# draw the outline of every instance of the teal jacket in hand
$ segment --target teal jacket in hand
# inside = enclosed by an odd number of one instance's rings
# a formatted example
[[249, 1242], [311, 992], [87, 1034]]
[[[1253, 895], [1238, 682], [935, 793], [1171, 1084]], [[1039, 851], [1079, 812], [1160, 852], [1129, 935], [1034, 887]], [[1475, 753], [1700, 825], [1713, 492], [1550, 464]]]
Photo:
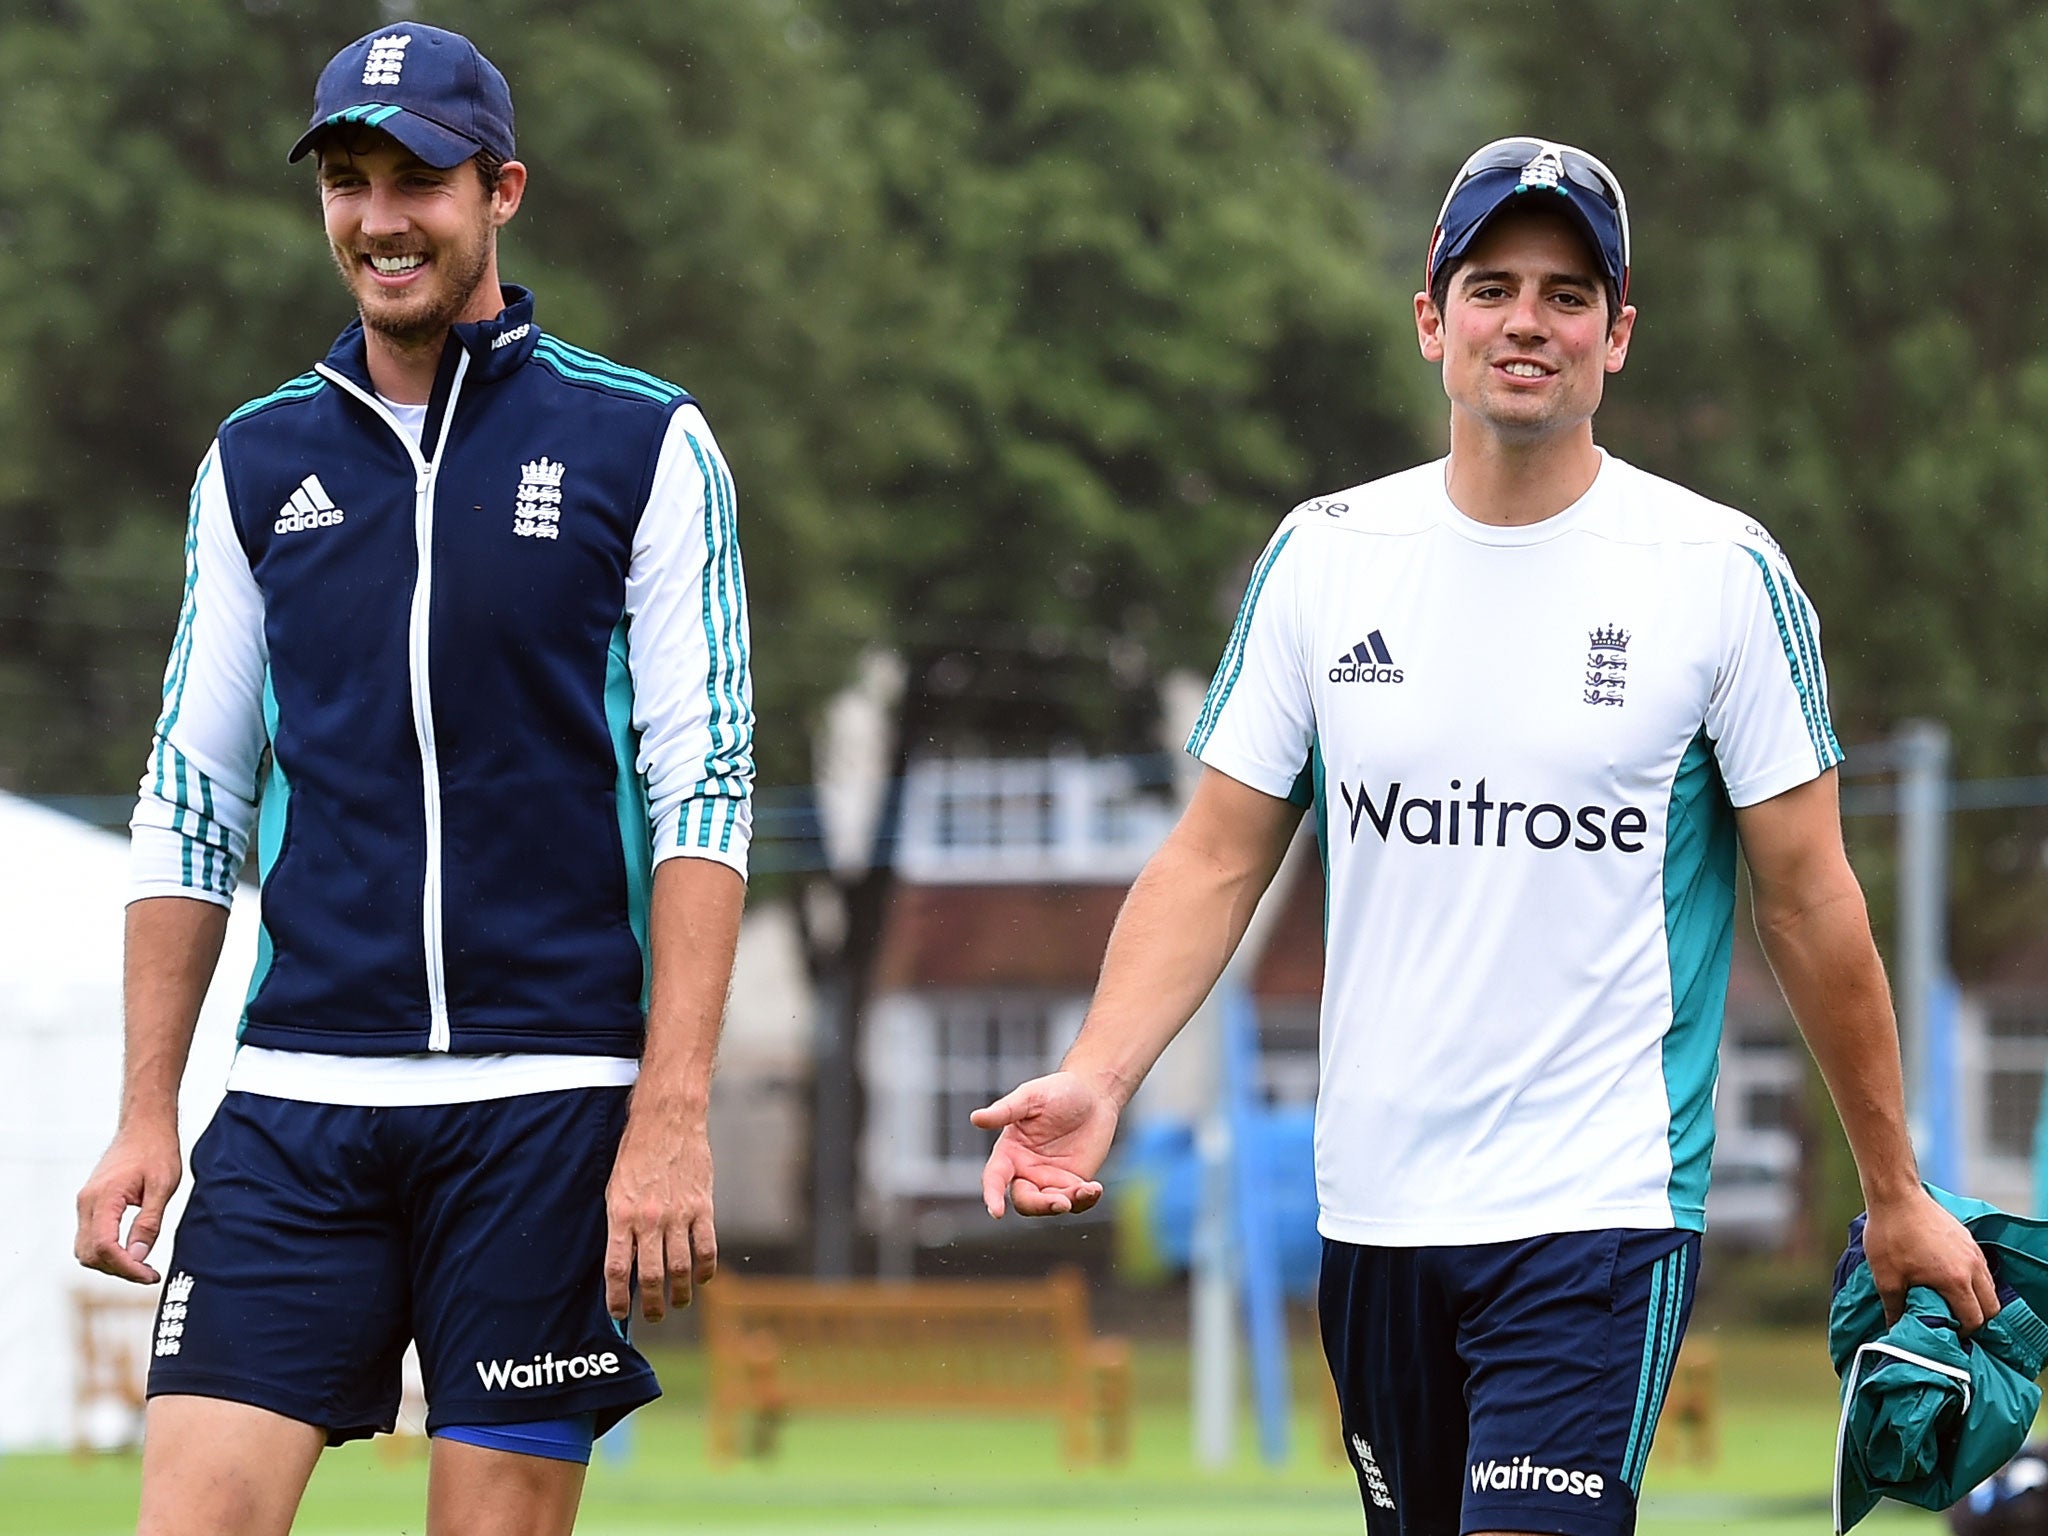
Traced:
[[2022, 1447], [2042, 1400], [2037, 1378], [2048, 1347], [2048, 1223], [2020, 1218], [1928, 1186], [1928, 1193], [1965, 1224], [1985, 1252], [1999, 1285], [2003, 1308], [1973, 1335], [1964, 1338], [1946, 1302], [1931, 1289], [1912, 1287], [1900, 1322], [1889, 1325], [1862, 1250], [1862, 1217], [1851, 1227], [1851, 1247], [1838, 1267], [1829, 1328], [1830, 1353], [1843, 1384], [1834, 1481], [1834, 1530], [1845, 1533], [1886, 1496], [1932, 1510], [1946, 1509], [1999, 1469]]

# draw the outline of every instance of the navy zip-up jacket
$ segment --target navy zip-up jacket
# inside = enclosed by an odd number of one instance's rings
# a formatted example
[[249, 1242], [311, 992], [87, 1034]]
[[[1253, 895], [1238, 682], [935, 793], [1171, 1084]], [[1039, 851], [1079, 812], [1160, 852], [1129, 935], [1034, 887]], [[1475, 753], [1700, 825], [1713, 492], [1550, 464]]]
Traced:
[[511, 287], [496, 321], [458, 326], [446, 345], [417, 447], [372, 390], [360, 323], [346, 329], [322, 364], [230, 415], [201, 466], [190, 500], [184, 602], [134, 826], [135, 896], [174, 894], [228, 904], [253, 829], [263, 878], [262, 936], [240, 1037], [246, 1045], [352, 1056], [430, 1052], [637, 1056], [645, 1023], [648, 899], [653, 865], [675, 855], [715, 859], [745, 874], [753, 768], [748, 633], [731, 482], [703, 415], [683, 390], [548, 337], [534, 322], [531, 294]]

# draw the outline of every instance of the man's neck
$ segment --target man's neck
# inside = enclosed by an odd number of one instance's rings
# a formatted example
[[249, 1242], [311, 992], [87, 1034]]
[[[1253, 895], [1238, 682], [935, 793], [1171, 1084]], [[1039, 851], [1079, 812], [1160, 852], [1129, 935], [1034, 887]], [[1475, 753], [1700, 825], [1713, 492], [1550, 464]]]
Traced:
[[1571, 507], [1591, 488], [1600, 471], [1601, 455], [1593, 439], [1590, 420], [1553, 436], [1520, 440], [1504, 438], [1488, 425], [1453, 411], [1450, 453], [1446, 476], [1446, 493], [1460, 512], [1478, 522], [1505, 527], [1524, 526], [1543, 521]]
[[[407, 343], [364, 325], [366, 349], [366, 364], [374, 390], [386, 399], [403, 404], [423, 404], [429, 402], [438, 369], [452, 326], [429, 339]], [[466, 324], [496, 319], [504, 310], [504, 298], [494, 260], [453, 325]]]
[[365, 328], [367, 370], [375, 391], [385, 399], [402, 404], [423, 404], [429, 400], [448, 331], [429, 342], [403, 344], [383, 333]]

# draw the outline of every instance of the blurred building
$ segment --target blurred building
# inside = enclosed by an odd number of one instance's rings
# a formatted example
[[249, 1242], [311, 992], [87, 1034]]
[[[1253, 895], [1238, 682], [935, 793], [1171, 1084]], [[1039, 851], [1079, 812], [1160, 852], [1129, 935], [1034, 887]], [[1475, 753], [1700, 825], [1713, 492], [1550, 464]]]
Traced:
[[2026, 939], [1998, 959], [1977, 982], [1966, 988], [1957, 1011], [1955, 1058], [1964, 1190], [1968, 1193], [2017, 1212], [2035, 1212], [2034, 1177], [2035, 1145], [2048, 1060], [2048, 934]]
[[[1134, 759], [922, 761], [908, 774], [898, 860], [861, 1069], [867, 1107], [861, 1174], [864, 1214], [875, 1228], [908, 1228], [921, 1245], [935, 1245], [979, 1218], [979, 1175], [991, 1138], [971, 1125], [968, 1113], [1029, 1078], [1052, 1070], [1080, 1028], [1110, 932], [1129, 885], [1171, 825], [1178, 808], [1167, 784], [1145, 782]], [[1795, 1218], [1804, 1053], [1771, 975], [1745, 923], [1738, 936], [1724, 1043], [1710, 1227], [1726, 1240], [1767, 1248], [1783, 1243]], [[1283, 904], [1250, 968], [1259, 1017], [1261, 1089], [1270, 1103], [1307, 1104], [1315, 1100], [1323, 943], [1323, 878], [1312, 849], [1301, 848], [1270, 895]], [[1195, 1115], [1209, 1097], [1199, 1019], [1170, 1051], [1131, 1109], [1134, 1118]]]
[[[979, 1215], [979, 1175], [991, 1138], [971, 1125], [968, 1114], [1028, 1078], [1052, 1071], [1080, 1028], [1114, 922], [1128, 887], [1179, 814], [1173, 786], [1142, 760], [1066, 758], [914, 763], [907, 778], [897, 865], [861, 1068], [868, 1110], [863, 1147], [863, 1204], [878, 1226], [909, 1226], [919, 1243], [936, 1244]], [[1272, 927], [1253, 982], [1263, 1015], [1276, 1021], [1263, 1064], [1269, 1090], [1291, 1099], [1314, 1096], [1314, 991], [1321, 969], [1320, 881], [1304, 894], [1289, 887], [1290, 918]], [[1174, 1045], [1132, 1110], [1133, 1115], [1192, 1113], [1207, 1100], [1199, 1022]], [[1291, 920], [1298, 906], [1311, 920]]]

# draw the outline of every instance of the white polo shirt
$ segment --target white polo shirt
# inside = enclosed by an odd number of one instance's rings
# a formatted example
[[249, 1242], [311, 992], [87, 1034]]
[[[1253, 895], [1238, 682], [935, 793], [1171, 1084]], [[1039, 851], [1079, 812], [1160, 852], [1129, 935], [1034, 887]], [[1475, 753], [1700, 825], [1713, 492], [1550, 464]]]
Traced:
[[1753, 520], [1605, 455], [1593, 488], [1568, 510], [1531, 527], [1501, 528], [1469, 520], [1448, 501], [1443, 460], [1301, 505], [1285, 520], [1259, 561], [1188, 749], [1206, 764], [1262, 792], [1313, 805], [1328, 887], [1316, 1155], [1322, 1233], [1343, 1242], [1391, 1246], [1465, 1244], [1605, 1227], [1701, 1228], [1713, 1139], [1712, 1102], [1732, 937], [1736, 846], [1733, 812], [1813, 779], [1842, 759], [1829, 722], [1817, 619], [1773, 539]]

